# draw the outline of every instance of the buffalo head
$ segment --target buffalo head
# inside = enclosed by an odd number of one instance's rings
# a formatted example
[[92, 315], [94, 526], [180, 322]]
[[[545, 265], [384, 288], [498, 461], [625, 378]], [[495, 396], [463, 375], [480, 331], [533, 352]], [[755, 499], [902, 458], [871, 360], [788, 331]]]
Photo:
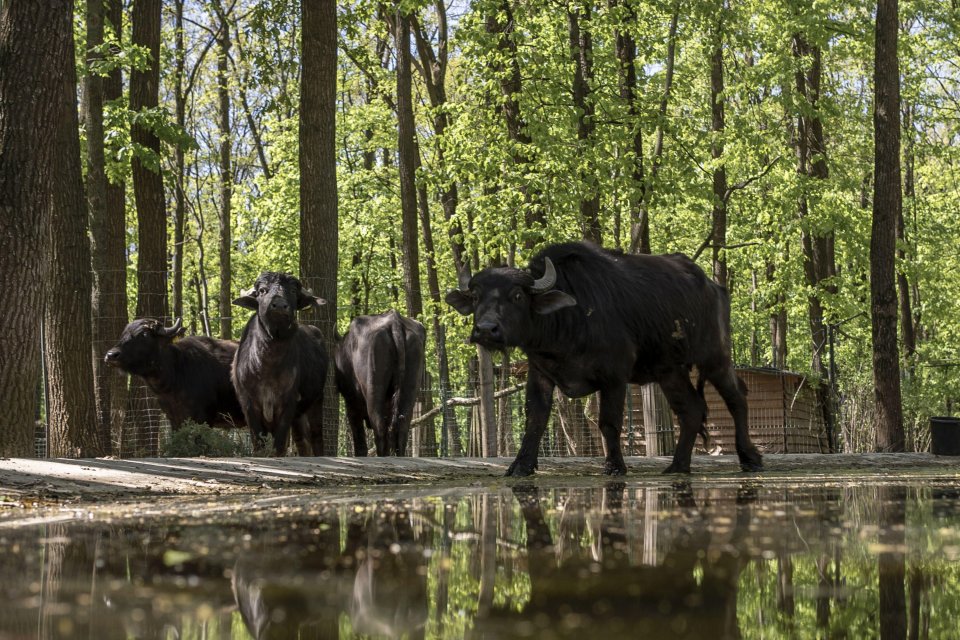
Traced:
[[158, 360], [161, 351], [185, 332], [181, 319], [177, 319], [172, 327], [164, 327], [162, 321], [152, 318], [142, 318], [129, 323], [123, 331], [117, 344], [105, 353], [104, 363], [130, 373], [140, 375], [148, 372]]
[[304, 289], [297, 278], [285, 273], [265, 272], [260, 275], [252, 289], [233, 301], [234, 305], [256, 311], [260, 322], [271, 338], [278, 337], [296, 326], [296, 311], [313, 306], [320, 306], [327, 303], [324, 299], [315, 296]]
[[474, 315], [474, 325], [470, 340], [489, 349], [502, 349], [508, 347], [521, 347], [529, 341], [535, 315], [549, 314], [564, 308], [576, 305], [576, 299], [566, 293], [554, 288], [557, 278], [554, 266], [550, 258], [544, 258], [544, 274], [537, 279], [528, 271], [507, 267], [495, 267], [482, 270], [469, 279], [465, 277], [460, 277], [460, 289], [450, 291], [444, 299], [462, 315]]

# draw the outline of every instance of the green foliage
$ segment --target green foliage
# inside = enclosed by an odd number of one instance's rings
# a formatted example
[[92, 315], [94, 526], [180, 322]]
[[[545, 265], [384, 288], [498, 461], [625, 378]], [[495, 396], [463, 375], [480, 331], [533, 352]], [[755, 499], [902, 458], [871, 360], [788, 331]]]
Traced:
[[[415, 43], [414, 102], [421, 166], [417, 176], [433, 237], [440, 292], [457, 285], [450, 240], [464, 245], [473, 270], [496, 262], [521, 265], [545, 243], [582, 237], [581, 201], [598, 196], [604, 245], [627, 248], [641, 197], [645, 200], [653, 252], [697, 252], [712, 231], [713, 170], [723, 165], [729, 185], [725, 257], [729, 273], [735, 358], [740, 365], [771, 364], [770, 315], [787, 314], [787, 367], [813, 376], [813, 350], [835, 361], [842, 422], [851, 424], [870, 419], [872, 402], [869, 278], [873, 145], [872, 82], [874, 5], [867, 2], [733, 3], [722, 11], [725, 131], [711, 132], [710, 55], [718, 24], [713, 4], [640, 0], [595, 3], [565, 7], [580, 12], [580, 29], [593, 37], [591, 93], [595, 130], [589, 139], [579, 140], [571, 86], [573, 72], [567, 11], [541, 2], [480, 0], [451, 7], [443, 23], [433, 2], [405, 0], [400, 7], [415, 16], [433, 52], [440, 52], [439, 26], [449, 28], [443, 104], [433, 104]], [[906, 420], [916, 446], [923, 447], [926, 417], [950, 410], [960, 396], [960, 320], [954, 310], [960, 293], [960, 264], [950, 249], [960, 240], [956, 103], [960, 100], [956, 12], [943, 3], [915, 0], [901, 3], [901, 62], [903, 111], [902, 153], [913, 187], [904, 200], [905, 235], [899, 267], [908, 279], [918, 335], [917, 353], [903, 359]], [[337, 138], [340, 258], [337, 307], [341, 332], [353, 316], [402, 306], [401, 238], [393, 36], [384, 17], [396, 8], [374, 0], [353, 0], [338, 5]], [[231, 298], [265, 269], [298, 272], [300, 220], [299, 113], [300, 4], [294, 1], [268, 3], [240, 0], [232, 15], [231, 78], [234, 176]], [[217, 26], [207, 3], [187, 7], [185, 72], [193, 75], [185, 131], [172, 124], [173, 39], [169, 20], [163, 37], [161, 107], [132, 115], [124, 102], [107, 106], [108, 173], [113, 183], [125, 180], [133, 154], [166, 176], [171, 205], [176, 184], [173, 148], [185, 149], [185, 320], [196, 332], [215, 325], [219, 282], [216, 247], [219, 163], [215, 54], [200, 58]], [[472, 348], [465, 343], [468, 324], [445, 305], [428, 301], [425, 268], [421, 269], [427, 325], [433, 312], [447, 328], [453, 388], [466, 388]], [[796, 139], [799, 116], [819, 117], [824, 132], [827, 175], [821, 181], [797, 171]], [[810, 287], [804, 269], [802, 234], [831, 235], [837, 274]], [[125, 37], [100, 49], [91, 73], [143, 68], [145, 57]], [[796, 78], [812, 65], [813, 56], [794, 54], [794, 36], [820, 49], [823, 74], [816, 104], [799, 93]], [[636, 42], [636, 92], [633, 106], [623, 97], [616, 36], [626, 34]], [[525, 137], [517, 142], [507, 134], [505, 86], [514, 66], [521, 72], [515, 95]], [[825, 322], [836, 326], [834, 349], [811, 343], [810, 298], [822, 300]], [[130, 142], [131, 124], [144, 124], [164, 141], [160, 158]], [[678, 13], [675, 67], [670, 95], [663, 106], [670, 21]], [[870, 447], [870, 434], [850, 430], [847, 448]], [[511, 10], [509, 30], [491, 34], [491, 20], [506, 21], [505, 6]], [[128, 226], [131, 264], [137, 255], [134, 216]], [[452, 185], [458, 190], [455, 211], [443, 208]], [[711, 273], [711, 250], [707, 246], [697, 261]], [[432, 373], [439, 368], [433, 343], [426, 358]], [[542, 212], [546, 226], [529, 226], [526, 219]], [[711, 144], [723, 143], [722, 158], [711, 158]], [[662, 137], [662, 155], [654, 159], [657, 137]], [[264, 171], [256, 144], [260, 142], [268, 171]], [[803, 216], [797, 206], [801, 197], [809, 204]]]
[[204, 424], [199, 424], [188, 420], [175, 432], [171, 433], [168, 439], [161, 445], [161, 457], [234, 457], [247, 454], [243, 446], [220, 430], [214, 429]]

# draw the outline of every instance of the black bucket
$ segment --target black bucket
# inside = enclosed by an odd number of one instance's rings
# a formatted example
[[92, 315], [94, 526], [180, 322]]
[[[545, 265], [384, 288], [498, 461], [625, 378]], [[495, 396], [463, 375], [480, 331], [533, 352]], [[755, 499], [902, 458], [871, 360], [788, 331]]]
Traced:
[[931, 441], [931, 452], [936, 455], [955, 456], [960, 456], [960, 418], [950, 417], [930, 417]]

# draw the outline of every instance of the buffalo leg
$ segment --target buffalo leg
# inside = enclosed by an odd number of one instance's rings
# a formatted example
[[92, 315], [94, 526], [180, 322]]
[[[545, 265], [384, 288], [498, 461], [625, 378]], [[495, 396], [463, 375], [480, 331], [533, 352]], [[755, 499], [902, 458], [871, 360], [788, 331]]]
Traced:
[[622, 427], [624, 404], [626, 393], [626, 384], [605, 389], [600, 392], [599, 425], [606, 447], [607, 454], [603, 472], [607, 475], [613, 475], [617, 476], [626, 474], [626, 468], [622, 453], [620, 438]]
[[667, 398], [671, 408], [677, 416], [680, 428], [680, 432], [673, 460], [663, 473], [689, 473], [692, 454], [696, 439], [702, 428], [706, 417], [706, 406], [703, 399], [691, 383], [686, 368], [676, 368], [658, 380], [661, 387]]
[[366, 401], [367, 419], [374, 435], [375, 444], [378, 457], [388, 456], [393, 453], [391, 444], [393, 440], [391, 433], [393, 407], [391, 402], [389, 402], [384, 388], [378, 386], [368, 391]]
[[349, 401], [345, 403], [346, 413], [352, 436], [354, 447], [354, 453], [355, 457], [366, 457], [368, 452], [365, 431], [366, 427], [364, 421], [361, 411]]
[[528, 375], [525, 404], [526, 422], [524, 434], [521, 445], [516, 458], [506, 472], [505, 476], [528, 476], [533, 474], [537, 467], [537, 461], [540, 444], [549, 419], [552, 405], [554, 384], [531, 366]]
[[312, 451], [312, 456], [336, 455], [336, 447], [334, 444], [334, 450], [328, 452], [325, 447], [324, 436], [323, 394], [321, 392], [306, 413], [305, 436], [309, 441]]
[[259, 412], [255, 410], [251, 403], [242, 407], [245, 419], [248, 425], [251, 436], [251, 442], [255, 455], [259, 455], [263, 453], [266, 431], [262, 421], [262, 418]]
[[309, 437], [310, 428], [308, 415], [304, 414], [294, 420], [292, 425], [293, 440], [299, 457], [307, 457], [313, 455], [312, 447], [310, 446]]
[[762, 470], [762, 457], [750, 439], [748, 425], [748, 407], [746, 398], [745, 387], [742, 382], [737, 376], [732, 365], [728, 363], [727, 366], [715, 373], [711, 372], [707, 377], [723, 399], [734, 420], [735, 428], [735, 446], [742, 470], [747, 471], [757, 471]]

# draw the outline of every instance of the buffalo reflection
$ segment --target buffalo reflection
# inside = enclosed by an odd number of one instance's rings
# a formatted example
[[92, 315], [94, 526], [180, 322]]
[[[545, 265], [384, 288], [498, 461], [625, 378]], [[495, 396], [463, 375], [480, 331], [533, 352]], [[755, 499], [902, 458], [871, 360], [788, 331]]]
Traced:
[[265, 563], [252, 556], [236, 561], [231, 582], [238, 609], [249, 632], [256, 639], [297, 637], [305, 633], [322, 637], [337, 637], [339, 614], [348, 612], [354, 632], [385, 637], [423, 637], [427, 618], [427, 562], [422, 545], [416, 541], [409, 511], [377, 508], [370, 512], [355, 513], [347, 525], [345, 546], [340, 552], [338, 523], [325, 523], [312, 531], [316, 536], [308, 545], [304, 539], [291, 544], [282, 564], [276, 562], [276, 550], [265, 556], [272, 561]]
[[718, 549], [711, 532], [728, 528], [727, 522], [711, 521], [699, 508], [687, 483], [674, 485], [675, 515], [682, 523], [659, 566], [634, 565], [629, 557], [626, 538], [623, 483], [609, 483], [603, 491], [603, 508], [596, 548], [588, 556], [560, 553], [544, 514], [544, 505], [537, 487], [518, 486], [513, 489], [526, 526], [527, 561], [531, 584], [530, 600], [520, 612], [497, 606], [476, 623], [476, 637], [574, 637], [587, 632], [593, 637], [707, 638], [740, 638], [737, 616], [738, 581], [748, 558], [743, 546], [750, 523], [750, 506], [756, 498], [751, 490], [738, 491], [734, 521], [727, 542]]

